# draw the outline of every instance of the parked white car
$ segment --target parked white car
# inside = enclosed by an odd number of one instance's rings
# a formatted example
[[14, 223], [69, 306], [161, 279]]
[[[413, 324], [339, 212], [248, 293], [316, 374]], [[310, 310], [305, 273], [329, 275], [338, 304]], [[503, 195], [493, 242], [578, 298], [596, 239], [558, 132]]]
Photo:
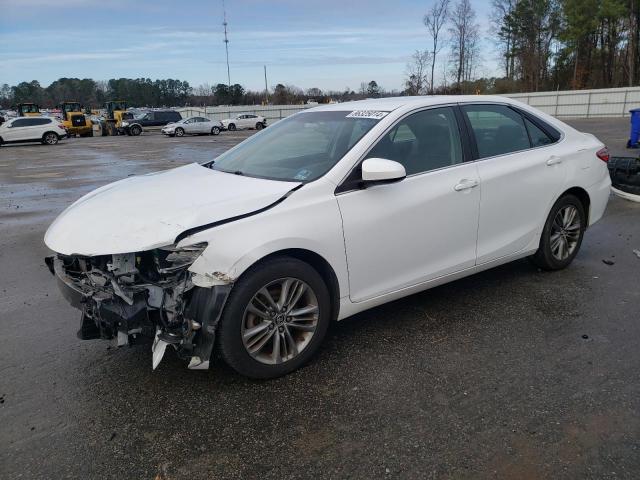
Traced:
[[0, 144], [32, 142], [40, 142], [47, 145], [56, 145], [60, 139], [68, 137], [66, 129], [59, 119], [52, 117], [39, 117], [19, 117], [11, 119], [0, 125]]
[[232, 131], [243, 129], [253, 129], [260, 130], [266, 127], [267, 121], [265, 117], [253, 114], [238, 114], [236, 117], [222, 120], [221, 122], [224, 129]]
[[195, 135], [219, 135], [222, 129], [221, 122], [204, 117], [193, 116], [177, 122], [168, 124], [161, 129], [161, 133], [165, 135], [181, 137], [186, 134]]
[[145, 332], [153, 337], [153, 367], [157, 365], [169, 344], [194, 368], [207, 368], [215, 342], [223, 359], [239, 373], [256, 378], [274, 378], [302, 366], [317, 350], [330, 323], [370, 308], [526, 256], [542, 269], [555, 270], [567, 267], [578, 253], [585, 229], [602, 217], [609, 197], [608, 153], [600, 141], [528, 106], [506, 98], [474, 96], [390, 98], [321, 106], [295, 114], [255, 135], [208, 163], [187, 165], [163, 172], [128, 178], [89, 193], [65, 210], [46, 231], [45, 244], [56, 253], [46, 260], [69, 301], [83, 312], [80, 338], [116, 338], [121, 346]]

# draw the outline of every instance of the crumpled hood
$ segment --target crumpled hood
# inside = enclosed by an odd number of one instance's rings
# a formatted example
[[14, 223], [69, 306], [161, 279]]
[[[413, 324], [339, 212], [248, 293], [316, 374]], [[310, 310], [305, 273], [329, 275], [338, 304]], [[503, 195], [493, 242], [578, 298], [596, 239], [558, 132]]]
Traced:
[[46, 232], [44, 242], [53, 251], [67, 255], [75, 254], [88, 256], [136, 252], [173, 244], [178, 235], [188, 229], [250, 213], [268, 206], [281, 198], [300, 183], [258, 179], [211, 170], [198, 164], [191, 164], [166, 171], [128, 178], [96, 189], [78, 200], [59, 215]]

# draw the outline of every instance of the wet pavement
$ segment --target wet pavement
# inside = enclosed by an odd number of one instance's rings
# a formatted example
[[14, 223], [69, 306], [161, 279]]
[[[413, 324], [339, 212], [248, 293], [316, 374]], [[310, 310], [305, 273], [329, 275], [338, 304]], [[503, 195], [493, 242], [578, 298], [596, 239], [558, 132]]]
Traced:
[[[519, 261], [365, 312], [333, 326], [317, 358], [308, 366], [284, 378], [262, 383], [241, 378], [219, 362], [208, 371], [190, 371], [170, 351], [154, 373], [148, 346], [117, 348], [104, 341], [81, 342], [75, 336], [80, 316], [61, 297], [42, 259], [48, 252], [41, 239], [48, 224], [68, 204], [93, 188], [123, 177], [212, 158], [249, 134], [225, 132], [218, 137], [163, 138], [158, 134], [69, 140], [55, 147], [35, 145], [0, 147], [0, 478], [192, 479], [221, 478], [638, 478], [640, 460], [640, 260], [631, 250], [640, 248], [640, 205], [612, 198], [604, 219], [588, 230], [580, 253], [571, 267], [556, 273], [539, 272], [526, 261]], [[581, 120], [571, 123], [615, 146], [614, 153], [623, 154], [629, 120]]]

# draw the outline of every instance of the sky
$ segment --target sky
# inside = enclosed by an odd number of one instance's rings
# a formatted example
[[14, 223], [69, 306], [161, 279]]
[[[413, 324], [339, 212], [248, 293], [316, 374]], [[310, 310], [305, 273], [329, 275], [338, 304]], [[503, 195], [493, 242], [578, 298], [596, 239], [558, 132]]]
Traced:
[[[74, 77], [107, 80], [111, 78], [175, 78], [188, 81], [192, 85], [227, 83], [227, 75], [224, 44], [222, 0], [0, 0], [0, 84], [37, 80], [44, 86], [61, 77]], [[432, 0], [226, 0], [231, 81], [253, 90], [264, 90], [263, 65], [267, 65], [268, 88], [280, 83], [306, 88], [316, 87], [326, 90], [358, 89], [361, 82], [375, 80], [386, 90], [402, 89], [408, 60], [415, 50], [428, 48], [429, 40], [422, 19]], [[496, 58], [488, 31], [489, 0], [471, 0], [479, 24], [482, 52], [477, 76], [498, 74]], [[441, 77], [445, 66], [438, 61], [437, 76]], [[439, 55], [444, 61], [448, 52], [444, 51]]]

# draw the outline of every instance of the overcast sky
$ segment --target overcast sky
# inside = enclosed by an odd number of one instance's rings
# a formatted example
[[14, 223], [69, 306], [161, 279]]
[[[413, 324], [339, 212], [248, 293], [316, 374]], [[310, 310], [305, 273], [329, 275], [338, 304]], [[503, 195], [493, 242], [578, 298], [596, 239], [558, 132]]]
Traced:
[[[0, 0], [0, 84], [37, 80], [44, 86], [61, 77], [88, 77], [100, 80], [122, 77], [176, 78], [188, 81], [191, 85], [227, 83], [222, 27], [222, 0]], [[226, 0], [228, 22], [231, 81], [256, 90], [264, 88], [263, 65], [267, 65], [269, 87], [277, 83], [292, 84], [303, 88], [342, 89], [346, 87], [357, 90], [362, 81], [376, 80], [386, 89], [401, 89], [408, 59], [415, 50], [427, 48], [428, 40], [422, 18], [431, 1], [403, 0]], [[495, 54], [487, 31], [490, 0], [471, 0], [481, 27], [482, 59], [478, 72], [479, 76], [496, 74]], [[436, 67], [441, 77], [444, 66], [440, 65]]]

